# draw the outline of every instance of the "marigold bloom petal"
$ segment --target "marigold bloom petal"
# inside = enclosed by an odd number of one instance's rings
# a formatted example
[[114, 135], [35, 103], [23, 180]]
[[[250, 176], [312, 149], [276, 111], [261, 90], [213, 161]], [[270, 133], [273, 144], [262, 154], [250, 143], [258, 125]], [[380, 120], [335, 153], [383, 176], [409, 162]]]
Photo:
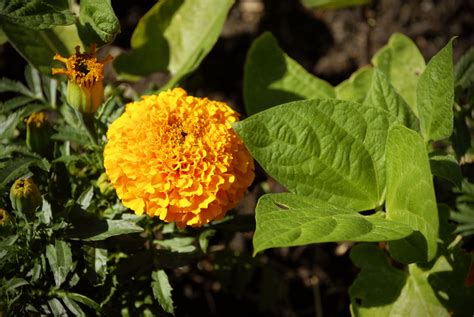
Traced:
[[190, 226], [200, 226], [215, 219], [221, 219], [228, 210], [235, 207], [254, 178], [254, 165], [253, 160], [242, 141], [231, 128], [231, 123], [238, 120], [238, 114], [225, 103], [189, 96], [181, 87], [151, 96], [143, 96], [141, 101], [131, 103], [126, 106], [126, 111], [109, 128], [107, 134], [108, 142], [104, 150], [104, 164], [109, 178], [124, 205], [139, 214], [146, 213], [151, 216], [156, 216], [167, 222], [176, 222], [179, 227]]

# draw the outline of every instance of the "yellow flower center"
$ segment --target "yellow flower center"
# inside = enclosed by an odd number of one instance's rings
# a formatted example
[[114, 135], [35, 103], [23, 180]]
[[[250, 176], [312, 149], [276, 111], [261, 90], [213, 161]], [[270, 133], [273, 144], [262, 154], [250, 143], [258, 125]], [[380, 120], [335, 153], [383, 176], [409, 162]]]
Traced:
[[28, 126], [32, 127], [41, 128], [45, 123], [47, 119], [45, 113], [41, 112], [37, 112], [39, 113], [34, 113], [29, 116], [25, 121]]
[[63, 74], [67, 76], [69, 81], [73, 81], [80, 86], [90, 88], [97, 82], [103, 80], [104, 68], [104, 64], [112, 59], [111, 55], [106, 56], [103, 60], [99, 61], [95, 56], [96, 45], [92, 44], [90, 53], [80, 53], [80, 46], [76, 46], [76, 53], [68, 58], [63, 57], [59, 54], [54, 55], [54, 60], [60, 61], [66, 65], [66, 69], [60, 68], [52, 68], [52, 74]]

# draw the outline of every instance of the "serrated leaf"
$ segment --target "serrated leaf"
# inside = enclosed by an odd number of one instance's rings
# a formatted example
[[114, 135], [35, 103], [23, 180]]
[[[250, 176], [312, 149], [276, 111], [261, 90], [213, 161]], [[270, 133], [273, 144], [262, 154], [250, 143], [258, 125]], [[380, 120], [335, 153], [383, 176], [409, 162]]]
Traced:
[[387, 177], [387, 193], [386, 204], [387, 218], [405, 223], [415, 230], [414, 235], [402, 240], [389, 242], [391, 255], [400, 262], [407, 263], [432, 260], [436, 254], [439, 224], [437, 207], [429, 161], [424, 142], [419, 134], [403, 126], [395, 126], [390, 129], [388, 136], [386, 151]]
[[298, 101], [274, 107], [254, 115], [234, 125], [234, 129], [241, 136], [252, 155], [268, 173], [289, 190], [294, 193], [327, 201], [335, 205], [357, 210], [370, 210], [383, 203], [385, 189], [384, 152], [388, 123], [386, 115], [376, 108], [344, 101], [326, 99]]
[[292, 101], [304, 99], [325, 98], [335, 98], [334, 88], [328, 83], [316, 77], [309, 73], [301, 66], [282, 51], [273, 35], [267, 32], [262, 35], [255, 40], [249, 50], [247, 56], [244, 71], [244, 97], [246, 110], [249, 115], [259, 112], [274, 106]]
[[25, 73], [24, 71], [26, 81], [29, 89], [34, 93], [36, 99], [44, 100], [44, 96], [43, 95], [41, 78], [39, 73], [38, 70], [33, 67], [29, 64], [28, 64], [25, 69]]
[[69, 239], [76, 239], [86, 241], [98, 241], [107, 239], [107, 238], [119, 235], [133, 233], [142, 232], [143, 228], [128, 220], [109, 220], [87, 219], [82, 220], [74, 223], [74, 228], [65, 232], [65, 236]]
[[388, 220], [381, 215], [363, 216], [354, 210], [332, 205], [324, 201], [287, 193], [280, 194], [268, 194], [261, 197], [256, 208], [256, 216], [257, 226], [253, 240], [254, 248], [254, 254], [269, 248], [295, 246], [316, 243], [342, 241], [378, 241], [397, 240], [410, 235], [413, 231], [409, 226], [400, 222]]
[[53, 274], [55, 283], [57, 287], [61, 286], [64, 281], [65, 281], [67, 276], [71, 269], [72, 265], [72, 255], [70, 247], [68, 243], [64, 241], [60, 240], [55, 240], [55, 245], [48, 244], [46, 248], [46, 256], [48, 260], [49, 265]]
[[335, 87], [335, 93], [337, 99], [350, 101], [354, 102], [358, 102], [362, 103], [365, 99], [370, 88], [372, 80], [373, 69], [369, 66], [361, 68], [352, 74], [349, 79], [344, 81]]
[[152, 273], [152, 281], [151, 285], [155, 299], [159, 302], [160, 306], [167, 312], [174, 315], [174, 309], [172, 297], [171, 293], [172, 289], [165, 271], [163, 270], [158, 270], [153, 272]]
[[84, 130], [76, 128], [69, 126], [59, 126], [57, 129], [57, 133], [53, 134], [50, 138], [54, 140], [68, 141], [79, 144], [84, 145], [91, 145], [90, 139], [89, 138], [87, 134]]
[[131, 41], [132, 51], [128, 54], [117, 57], [114, 63], [115, 69], [123, 76], [140, 76], [158, 72], [168, 71], [172, 77], [165, 87], [172, 87], [188, 74], [195, 70], [216, 42], [225, 21], [228, 12], [233, 2], [232, 0], [198, 0], [192, 1], [172, 0], [160, 1], [143, 16], [134, 32]]
[[86, 210], [90, 205], [94, 196], [94, 189], [92, 185], [91, 185], [83, 191], [79, 197], [76, 202], [80, 205], [82, 209]]
[[459, 190], [462, 186], [462, 175], [460, 167], [458, 163], [454, 157], [450, 155], [447, 155], [434, 153], [429, 155], [430, 165], [431, 171], [433, 175], [443, 178], [451, 183], [456, 186], [457, 186]]
[[101, 45], [112, 42], [120, 31], [120, 24], [113, 10], [110, 0], [105, 1], [103, 0], [82, 0], [80, 4], [80, 11], [78, 31], [83, 42], [87, 45], [94, 43]]
[[3, 23], [12, 23], [18, 25], [18, 26], [36, 30], [47, 29], [57, 25], [67, 25], [75, 23], [75, 16], [69, 10], [62, 10], [52, 5], [46, 1], [34, 0], [10, 0], [7, 2], [0, 2], [0, 19]]
[[33, 101], [34, 99], [28, 96], [18, 96], [10, 99], [4, 102], [0, 102], [0, 113], [7, 113], [16, 109], [17, 108], [29, 103]]
[[7, 78], [1, 78], [0, 81], [0, 93], [7, 92], [13, 92], [18, 93], [31, 98], [34, 99], [36, 95], [20, 82], [15, 81]]
[[363, 5], [370, 2], [370, 0], [302, 0], [302, 3], [306, 6], [310, 8], [317, 8], [332, 9]]
[[0, 124], [0, 140], [5, 139], [7, 139], [13, 137], [13, 133], [20, 120], [20, 117], [18, 112], [13, 112], [15, 113], [10, 113], [6, 118], [6, 119], [1, 121]]
[[3, 189], [8, 183], [12, 182], [17, 179], [29, 172], [29, 167], [33, 165], [38, 167], [46, 171], [49, 171], [50, 165], [47, 160], [37, 158], [29, 157], [27, 158], [19, 158], [15, 160], [9, 160], [0, 170], [0, 189]]
[[415, 88], [419, 78], [425, 68], [425, 62], [422, 55], [412, 40], [403, 34], [395, 33], [390, 38], [388, 44], [377, 52], [372, 59], [372, 64], [386, 74], [390, 81], [397, 91], [404, 99], [410, 107], [413, 112], [418, 115], [416, 104], [416, 93]]
[[[51, 69], [53, 66], [53, 56], [57, 53], [67, 57], [74, 53], [74, 47], [78, 45], [83, 46], [77, 33], [77, 29], [75, 25], [63, 26], [56, 26], [50, 29], [44, 30], [33, 30], [11, 24], [11, 25], [5, 24], [3, 29], [13, 47], [17, 50], [20, 55], [44, 74], [51, 75]], [[58, 66], [61, 64], [55, 64]]]
[[432, 140], [437, 140], [449, 137], [451, 135], [453, 127], [453, 114], [454, 90], [452, 53], [452, 43], [454, 39], [451, 39], [447, 45], [430, 60], [425, 70], [420, 77], [416, 90], [417, 107], [420, 121], [420, 128], [425, 141]]
[[392, 125], [397, 123], [402, 124], [412, 129], [416, 130], [418, 127], [418, 120], [408, 105], [403, 99], [395, 90], [389, 81], [386, 75], [377, 69], [374, 69], [371, 85], [364, 103], [368, 105], [374, 106], [386, 111], [388, 114], [390, 124]]

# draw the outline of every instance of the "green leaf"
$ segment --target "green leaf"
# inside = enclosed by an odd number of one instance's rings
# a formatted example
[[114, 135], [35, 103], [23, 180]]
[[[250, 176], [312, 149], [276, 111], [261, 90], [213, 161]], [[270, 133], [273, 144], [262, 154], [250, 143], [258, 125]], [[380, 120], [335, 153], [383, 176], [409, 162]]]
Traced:
[[462, 186], [462, 175], [460, 167], [458, 163], [454, 157], [450, 155], [447, 155], [434, 153], [429, 155], [430, 165], [431, 171], [433, 175], [443, 178], [451, 183], [456, 186], [457, 186], [459, 190]]
[[397, 123], [402, 124], [412, 129], [416, 130], [418, 127], [418, 120], [408, 105], [403, 99], [395, 90], [389, 81], [386, 75], [377, 69], [374, 69], [371, 86], [364, 102], [365, 104], [374, 106], [384, 110], [388, 113], [390, 125]]
[[56, 140], [67, 141], [71, 141], [71, 142], [83, 145], [91, 145], [90, 139], [87, 135], [86, 131], [85, 131], [81, 129], [69, 126], [59, 126], [57, 129], [57, 133], [53, 134], [50, 139]]
[[7, 2], [4, 1], [0, 2], [0, 20], [3, 24], [8, 23], [12, 23], [20, 27], [22, 27], [37, 30], [44, 29], [48, 29], [58, 25], [67, 25], [75, 23], [75, 16], [68, 10], [61, 10], [53, 5], [52, 5], [46, 1], [36, 0], [10, 0]]
[[18, 96], [10, 99], [4, 102], [0, 102], [0, 113], [7, 113], [27, 104], [35, 100], [30, 97], [24, 96]]
[[143, 228], [128, 220], [109, 220], [87, 219], [83, 219], [73, 223], [75, 228], [65, 231], [65, 237], [69, 239], [77, 239], [85, 241], [98, 241], [107, 239], [107, 238], [119, 235], [139, 232], [143, 232]]
[[454, 73], [454, 79], [456, 86], [460, 86], [464, 89], [468, 89], [473, 87], [474, 83], [474, 47], [471, 47], [460, 59], [456, 65]]
[[372, 67], [368, 66], [361, 68], [352, 74], [349, 79], [346, 80], [339, 84], [335, 89], [336, 98], [338, 99], [356, 102], [362, 103], [364, 101], [371, 86], [373, 71]]
[[345, 208], [332, 205], [324, 201], [309, 198], [288, 193], [268, 194], [261, 197], [256, 208], [256, 216], [257, 226], [253, 240], [254, 248], [254, 254], [269, 248], [294, 246], [325, 242], [346, 241], [381, 241], [402, 239], [414, 231], [407, 225], [400, 222], [388, 220], [378, 214], [367, 216], [363, 216], [355, 211]]
[[[408, 273], [394, 268], [390, 266], [382, 250], [378, 249], [373, 245], [357, 245], [351, 252], [351, 258], [357, 267], [361, 267], [361, 272], [351, 287], [349, 291], [351, 298], [353, 315], [362, 317], [377, 316], [449, 316], [447, 310], [442, 306], [428, 282], [426, 274], [414, 264], [410, 265]], [[357, 300], [361, 304], [356, 304]]]
[[48, 300], [49, 307], [51, 308], [51, 313], [52, 311], [53, 316], [67, 316], [67, 312], [63, 305], [61, 303], [57, 298], [53, 298]]
[[101, 308], [99, 304], [98, 304], [93, 300], [86, 296], [81, 294], [71, 292], [67, 292], [67, 297], [72, 300], [76, 302], [78, 302], [84, 304], [89, 307], [99, 312], [100, 312]]
[[115, 59], [114, 67], [121, 75], [126, 77], [147, 75], [156, 72], [169, 71], [172, 77], [165, 87], [172, 87], [187, 75], [195, 70], [216, 42], [220, 33], [233, 0], [197, 0], [193, 1], [173, 0], [158, 1], [159, 2], [143, 16], [133, 34], [131, 41], [132, 50], [129, 54], [120, 56]]
[[[51, 29], [45, 30], [36, 30], [28, 29], [12, 24], [4, 24], [3, 29], [13, 47], [17, 50], [22, 57], [44, 74], [50, 75], [53, 64], [53, 58], [56, 52], [66, 57], [74, 53], [74, 47], [82, 44], [77, 33], [77, 29], [75, 25], [65, 26], [57, 26]], [[57, 66], [61, 65], [58, 62]]]
[[155, 243], [166, 249], [168, 249], [174, 252], [179, 252], [177, 253], [186, 252], [192, 252], [196, 249], [194, 245], [192, 245], [195, 240], [195, 238], [191, 237], [174, 237], [174, 238], [163, 240], [156, 240]]
[[390, 38], [388, 44], [376, 53], [372, 59], [372, 64], [387, 75], [390, 81], [397, 91], [404, 99], [408, 104], [413, 112], [418, 115], [416, 104], [416, 93], [415, 89], [419, 78], [425, 67], [425, 62], [421, 53], [411, 39], [400, 33], [395, 33]]
[[113, 10], [110, 0], [81, 0], [80, 5], [80, 12], [78, 30], [80, 36], [83, 42], [88, 46], [94, 43], [101, 45], [112, 42], [120, 31], [120, 24]]
[[1, 78], [0, 81], [0, 93], [7, 92], [13, 92], [18, 93], [31, 98], [33, 99], [35, 98], [35, 94], [31, 91], [24, 85], [20, 82], [15, 81], [7, 78]]
[[415, 230], [414, 235], [402, 240], [389, 242], [391, 255], [400, 262], [407, 263], [432, 260], [436, 254], [439, 222], [434, 190], [429, 162], [424, 142], [419, 134], [403, 126], [395, 126], [390, 129], [388, 136], [386, 151], [387, 177], [387, 193], [386, 204], [387, 218], [405, 223]]
[[83, 248], [84, 254], [84, 258], [86, 265], [86, 274], [89, 279], [94, 286], [102, 285], [105, 281], [107, 274], [107, 259], [108, 253], [107, 249], [99, 248], [87, 245], [83, 245], [82, 250]]
[[151, 285], [155, 299], [159, 302], [160, 306], [167, 312], [174, 315], [174, 309], [172, 297], [171, 293], [172, 289], [167, 276], [164, 270], [158, 270], [153, 272], [152, 273], [152, 281]]
[[267, 32], [262, 35], [254, 41], [248, 52], [244, 70], [244, 98], [247, 113], [250, 115], [277, 105], [292, 101], [304, 99], [325, 98], [335, 98], [334, 88], [331, 85], [307, 72], [306, 70], [282, 51], [273, 35]]
[[65, 281], [68, 274], [71, 270], [72, 264], [72, 255], [70, 247], [68, 243], [64, 241], [60, 240], [55, 240], [55, 245], [48, 244], [46, 248], [46, 256], [48, 260], [49, 265], [54, 276], [54, 280], [57, 287], [61, 286], [61, 284]]
[[370, 0], [302, 0], [302, 3], [306, 6], [312, 8], [319, 8], [332, 9], [341, 8], [366, 4], [370, 2]]
[[46, 171], [49, 171], [50, 165], [46, 159], [42, 159], [30, 157], [26, 158], [20, 158], [13, 160], [8, 160], [4, 166], [0, 165], [0, 189], [2, 189], [9, 183], [15, 180], [28, 173], [30, 166], [36, 166]]
[[453, 37], [448, 44], [431, 59], [419, 80], [416, 92], [418, 113], [419, 113], [421, 131], [425, 141], [432, 140], [437, 140], [449, 137], [452, 133], [453, 125], [454, 82], [453, 75], [452, 47]]
[[62, 297], [62, 300], [67, 308], [74, 316], [78, 316], [85, 317], [86, 315], [79, 305], [75, 302], [67, 297]]
[[3, 118], [1, 123], [0, 121], [0, 140], [4, 139], [13, 138], [14, 136], [14, 132], [20, 120], [20, 116], [19, 116], [18, 112], [16, 112], [9, 114], [3, 121]]
[[349, 291], [351, 298], [351, 310], [353, 316], [367, 317], [388, 316], [386, 317], [405, 316], [472, 316], [474, 309], [472, 305], [473, 287], [468, 288], [463, 284], [469, 268], [470, 256], [459, 249], [446, 250], [444, 254], [428, 265], [422, 267], [413, 263], [408, 266], [408, 271], [397, 269], [389, 265], [389, 262], [383, 251], [374, 245], [362, 244], [354, 247], [351, 252], [351, 258], [356, 266], [360, 267], [361, 271]]
[[326, 201], [335, 205], [357, 210], [369, 210], [381, 205], [384, 199], [385, 183], [384, 159], [386, 136], [388, 125], [386, 115], [376, 108], [344, 101], [327, 99], [298, 101], [278, 106], [256, 114], [234, 125], [234, 129], [241, 136], [252, 155], [269, 174], [292, 192]]

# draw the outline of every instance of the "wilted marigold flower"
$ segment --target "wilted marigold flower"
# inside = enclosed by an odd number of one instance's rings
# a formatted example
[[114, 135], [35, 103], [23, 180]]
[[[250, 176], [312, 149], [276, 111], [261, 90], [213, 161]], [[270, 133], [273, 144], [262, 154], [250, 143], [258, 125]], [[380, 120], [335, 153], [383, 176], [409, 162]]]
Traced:
[[104, 74], [104, 64], [113, 58], [109, 55], [100, 61], [95, 56], [96, 44], [91, 44], [91, 53], [80, 53], [80, 46], [76, 46], [76, 53], [68, 58], [64, 57], [57, 53], [53, 59], [65, 63], [66, 69], [60, 68], [52, 68], [52, 74], [62, 74], [66, 75], [68, 79], [67, 92], [67, 99], [68, 103], [82, 113], [95, 113], [98, 108], [102, 103], [104, 96], [103, 80]]
[[179, 227], [190, 226], [200, 226], [214, 219], [221, 219], [228, 210], [235, 207], [254, 178], [254, 164], [252, 158], [241, 140], [231, 128], [231, 123], [238, 120], [238, 114], [224, 103], [190, 96], [182, 89], [177, 88], [163, 92], [158, 95], [144, 96], [143, 100], [128, 104], [123, 115], [110, 125], [107, 134], [108, 142], [104, 151], [104, 164], [109, 177], [124, 205], [140, 215], [144, 212], [151, 216], [156, 216], [167, 222], [176, 222]]

